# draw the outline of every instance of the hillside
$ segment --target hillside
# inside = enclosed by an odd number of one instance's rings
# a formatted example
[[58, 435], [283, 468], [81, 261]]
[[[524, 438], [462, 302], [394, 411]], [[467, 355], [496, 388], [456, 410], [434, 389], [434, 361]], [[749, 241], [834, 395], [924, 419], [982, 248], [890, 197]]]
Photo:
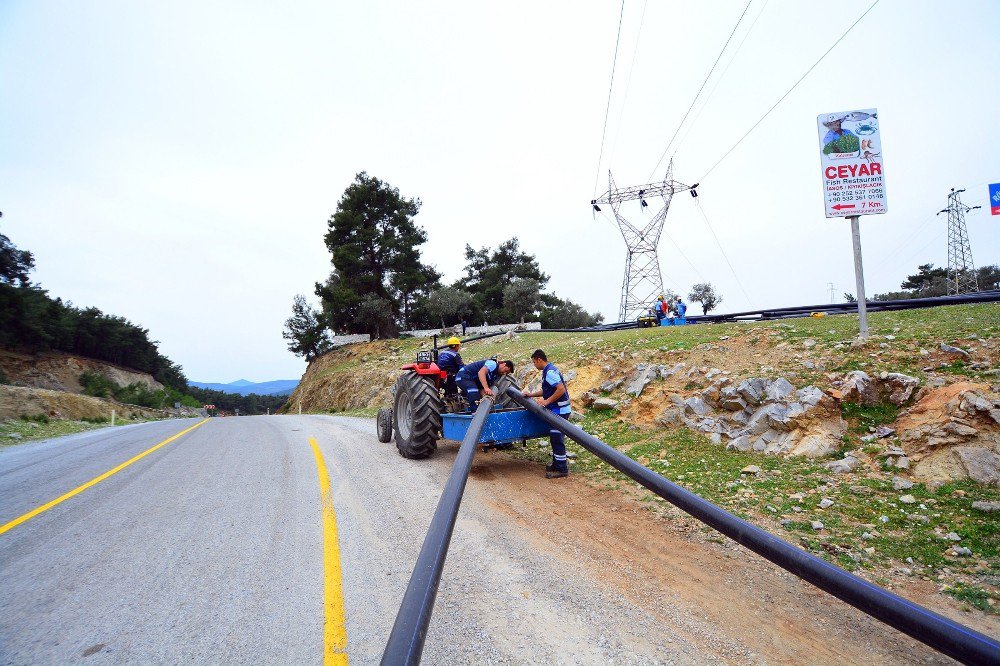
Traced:
[[221, 383], [188, 381], [189, 386], [246, 396], [251, 394], [264, 395], [290, 395], [298, 385], [299, 380], [274, 380], [266, 382], [252, 382], [242, 379], [227, 384]]
[[22, 386], [75, 393], [83, 393], [80, 377], [84, 372], [92, 372], [103, 376], [121, 386], [126, 386], [137, 383], [152, 391], [162, 390], [164, 386], [149, 374], [101, 361], [57, 351], [47, 351], [34, 353], [10, 351], [0, 348], [0, 375], [6, 378], [7, 383]]
[[[853, 345], [858, 320], [849, 316], [592, 333], [531, 333], [503, 336], [469, 344], [462, 351], [467, 362], [491, 356], [513, 359], [522, 386], [538, 379], [528, 360], [532, 349], [542, 347], [567, 376], [574, 405], [585, 428], [660, 473], [777, 534], [884, 585], [903, 586], [931, 594], [944, 591], [970, 606], [992, 613], [999, 600], [1000, 544], [994, 510], [1000, 509], [1000, 306], [989, 304], [870, 314], [872, 338], [865, 346]], [[312, 362], [285, 409], [319, 412], [372, 409], [390, 404], [389, 390], [402, 364], [410, 362], [427, 341], [391, 340], [340, 348]], [[677, 521], [679, 514], [573, 444], [574, 470], [597, 488], [620, 490], [665, 520]], [[548, 454], [544, 443], [535, 443], [515, 454], [543, 462]]]

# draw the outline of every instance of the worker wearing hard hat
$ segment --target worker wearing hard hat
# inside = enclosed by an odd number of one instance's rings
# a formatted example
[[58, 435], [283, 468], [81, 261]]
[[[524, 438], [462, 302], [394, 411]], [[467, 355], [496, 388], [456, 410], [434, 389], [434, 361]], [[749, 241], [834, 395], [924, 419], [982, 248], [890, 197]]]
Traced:
[[459, 352], [461, 345], [461, 340], [457, 337], [453, 336], [448, 339], [447, 343], [448, 347], [439, 353], [437, 363], [439, 368], [447, 373], [447, 378], [445, 382], [445, 394], [450, 395], [457, 394], [458, 390], [455, 376], [461, 370], [464, 365]]
[[662, 294], [658, 296], [656, 307], [655, 310], [655, 315], [658, 323], [663, 319], [663, 318], [667, 316], [668, 306], [665, 296]]

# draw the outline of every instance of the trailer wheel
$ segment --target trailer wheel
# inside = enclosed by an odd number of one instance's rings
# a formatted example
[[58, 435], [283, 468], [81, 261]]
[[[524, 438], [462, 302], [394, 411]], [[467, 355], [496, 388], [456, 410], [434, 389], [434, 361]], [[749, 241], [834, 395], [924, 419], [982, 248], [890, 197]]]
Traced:
[[436, 449], [436, 444], [441, 432], [442, 424], [441, 414], [442, 406], [440, 394], [433, 379], [409, 372], [400, 376], [396, 382], [392, 417], [392, 428], [395, 434], [395, 442], [400, 455], [406, 458], [419, 459], [429, 457]]
[[392, 425], [393, 413], [391, 408], [380, 408], [377, 415], [376, 426], [378, 441], [384, 443], [388, 443], [392, 437]]
[[493, 388], [495, 395], [495, 407], [503, 409], [516, 406], [512, 398], [506, 393], [508, 387], [520, 388], [514, 378], [508, 374], [500, 377]]

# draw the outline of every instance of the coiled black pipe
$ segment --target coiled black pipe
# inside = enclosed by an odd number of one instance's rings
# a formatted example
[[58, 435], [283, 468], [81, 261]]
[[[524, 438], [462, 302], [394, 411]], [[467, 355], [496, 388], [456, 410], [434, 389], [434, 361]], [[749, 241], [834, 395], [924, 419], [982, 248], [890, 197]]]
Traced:
[[539, 406], [511, 386], [506, 393], [517, 403], [579, 443], [589, 451], [642, 485], [697, 519], [790, 572], [885, 623], [963, 663], [995, 666], [1000, 663], [1000, 643], [986, 636], [904, 599], [803, 551], [771, 534], [741, 519], [657, 474], [564, 419]]
[[484, 396], [469, 426], [434, 514], [411, 576], [381, 661], [383, 665], [419, 664], [450, 541], [480, 435], [493, 406], [493, 398]]

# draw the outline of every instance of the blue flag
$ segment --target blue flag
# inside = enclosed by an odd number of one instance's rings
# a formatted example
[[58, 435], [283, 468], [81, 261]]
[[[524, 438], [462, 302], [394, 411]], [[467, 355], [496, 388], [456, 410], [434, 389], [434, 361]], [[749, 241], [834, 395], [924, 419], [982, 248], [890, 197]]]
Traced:
[[989, 190], [991, 211], [992, 215], [1000, 215], [1000, 183], [989, 184]]

